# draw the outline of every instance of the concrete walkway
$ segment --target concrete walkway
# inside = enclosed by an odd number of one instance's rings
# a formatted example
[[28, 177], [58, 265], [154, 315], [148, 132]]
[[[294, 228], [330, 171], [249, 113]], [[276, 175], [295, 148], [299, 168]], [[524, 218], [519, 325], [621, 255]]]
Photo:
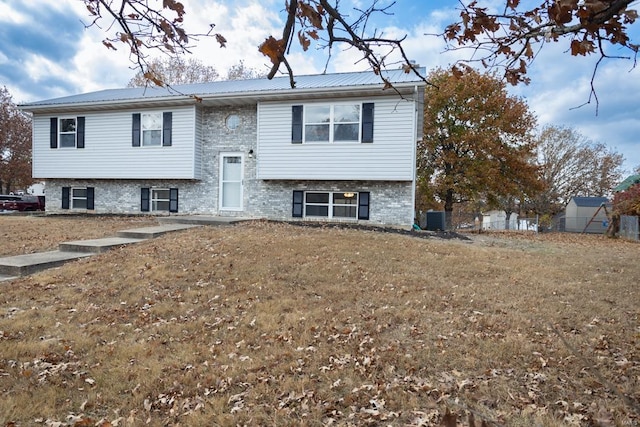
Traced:
[[205, 225], [213, 225], [218, 226], [229, 225], [245, 220], [241, 218], [235, 218], [200, 216], [172, 216], [168, 217], [157, 217], [161, 225], [155, 226], [124, 230], [117, 233], [116, 237], [109, 237], [98, 239], [72, 241], [60, 243], [57, 251], [27, 254], [0, 258], [0, 282], [10, 280], [15, 278], [62, 265], [67, 262], [105, 252], [111, 249], [155, 238], [167, 233], [188, 229]]

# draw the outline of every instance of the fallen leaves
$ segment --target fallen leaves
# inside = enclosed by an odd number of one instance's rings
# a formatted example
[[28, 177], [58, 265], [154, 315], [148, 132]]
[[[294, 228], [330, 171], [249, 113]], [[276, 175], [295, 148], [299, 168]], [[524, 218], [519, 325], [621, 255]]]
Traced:
[[[243, 425], [301, 424], [314, 419], [325, 425], [388, 425], [431, 426], [455, 422], [473, 426], [516, 423], [549, 425], [636, 424], [639, 415], [594, 374], [595, 369], [633, 402], [639, 399], [640, 358], [637, 345], [640, 334], [635, 287], [592, 275], [615, 268], [617, 277], [640, 277], [636, 264], [591, 267], [601, 254], [585, 245], [561, 242], [563, 257], [580, 254], [561, 265], [556, 252], [523, 252], [513, 258], [513, 248], [463, 245], [344, 230], [309, 229], [269, 224], [248, 224], [232, 229], [204, 229], [163, 238], [15, 282], [3, 291], [0, 315], [0, 418], [31, 424], [68, 426], [92, 419], [92, 425]], [[31, 398], [50, 395], [63, 396], [53, 408], [23, 404]], [[21, 419], [4, 415], [15, 405], [23, 405]], [[405, 253], [428, 253], [429, 257], [408, 257]], [[560, 332], [577, 354], [560, 341]]]

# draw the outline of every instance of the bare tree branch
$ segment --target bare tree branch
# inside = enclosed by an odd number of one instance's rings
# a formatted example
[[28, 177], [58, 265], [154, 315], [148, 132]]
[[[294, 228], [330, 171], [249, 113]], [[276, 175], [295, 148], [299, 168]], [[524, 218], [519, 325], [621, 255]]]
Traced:
[[[575, 0], [544, 0], [540, 6], [533, 8], [522, 7], [519, 0], [507, 0], [503, 13], [491, 13], [477, 1], [464, 2], [460, 0], [460, 22], [449, 25], [441, 35], [447, 43], [447, 50], [472, 49], [473, 53], [471, 60], [461, 62], [479, 62], [487, 68], [503, 68], [506, 80], [513, 84], [530, 82], [527, 74], [528, 68], [537, 56], [533, 50], [533, 45], [542, 45], [552, 41], [557, 42], [565, 38], [569, 40], [569, 53], [574, 56], [585, 56], [596, 53], [600, 56], [591, 79], [591, 92], [587, 103], [597, 99], [594, 83], [598, 68], [603, 59], [632, 59], [635, 67], [639, 45], [632, 42], [627, 32], [627, 27], [635, 22], [638, 16], [637, 11], [629, 8], [636, 0], [598, 0], [579, 2]], [[630, 52], [629, 56], [612, 56], [607, 53], [604, 42], [626, 49]]]

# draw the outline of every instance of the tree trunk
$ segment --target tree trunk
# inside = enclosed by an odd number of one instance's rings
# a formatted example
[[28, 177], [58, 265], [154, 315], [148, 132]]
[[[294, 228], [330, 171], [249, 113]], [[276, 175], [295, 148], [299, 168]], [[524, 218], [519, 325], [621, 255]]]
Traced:
[[506, 215], [505, 222], [505, 230], [510, 230], [510, 217], [513, 212], [514, 211], [509, 210], [505, 210]]
[[445, 212], [445, 231], [449, 231], [453, 229], [452, 219], [453, 207], [454, 200], [453, 197], [453, 190], [449, 189], [446, 191], [445, 198], [444, 208]]

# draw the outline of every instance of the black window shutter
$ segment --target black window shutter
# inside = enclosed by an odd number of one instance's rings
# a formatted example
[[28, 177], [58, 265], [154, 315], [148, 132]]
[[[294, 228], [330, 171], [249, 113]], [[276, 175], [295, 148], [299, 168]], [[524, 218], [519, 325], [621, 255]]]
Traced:
[[163, 112], [163, 137], [162, 146], [172, 146], [172, 112]]
[[69, 187], [62, 187], [62, 209], [69, 209], [70, 203], [70, 192], [71, 188]]
[[373, 143], [374, 112], [374, 103], [363, 103], [362, 108], [362, 143]]
[[58, 144], [58, 119], [57, 117], [54, 117], [50, 118], [50, 148], [55, 149], [57, 148]]
[[141, 136], [141, 113], [134, 113], [132, 116], [132, 147], [139, 147], [141, 142], [140, 140]]
[[76, 147], [79, 148], [85, 148], [85, 117], [77, 117], [76, 140]]
[[141, 188], [141, 211], [144, 212], [149, 212], [150, 210], [150, 189], [148, 188]]
[[358, 220], [369, 220], [369, 214], [370, 196], [370, 192], [359, 192], [358, 196]]
[[87, 205], [86, 205], [88, 210], [94, 210], [94, 196], [95, 190], [94, 192], [94, 187], [87, 187], [86, 189]]
[[178, 212], [178, 188], [170, 188], [170, 198], [169, 211], [172, 212]]
[[292, 217], [303, 217], [303, 207], [304, 191], [294, 190], [293, 193]]
[[292, 143], [302, 143], [303, 127], [303, 105], [293, 105], [292, 108]]

